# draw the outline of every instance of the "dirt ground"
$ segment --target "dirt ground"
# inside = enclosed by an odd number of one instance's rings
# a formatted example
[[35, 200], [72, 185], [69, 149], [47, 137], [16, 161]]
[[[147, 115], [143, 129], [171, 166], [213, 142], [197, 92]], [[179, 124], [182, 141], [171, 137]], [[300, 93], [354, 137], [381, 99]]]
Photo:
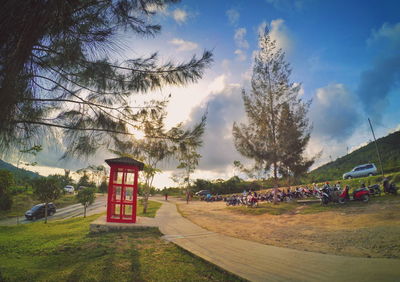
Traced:
[[263, 210], [270, 208], [273, 204], [262, 204], [257, 208], [233, 207], [228, 208], [224, 202], [217, 202], [209, 203], [195, 200], [188, 205], [182, 203], [177, 206], [182, 215], [202, 227], [212, 231], [239, 238], [276, 246], [285, 247], [307, 251], [350, 256], [400, 258], [400, 197], [393, 198], [388, 196], [378, 198], [372, 200], [367, 204], [359, 202], [352, 203], [345, 206], [339, 206], [339, 204], [331, 204], [326, 208], [321, 208], [318, 203], [310, 206], [292, 204], [282, 214], [274, 215], [269, 212], [263, 212]]

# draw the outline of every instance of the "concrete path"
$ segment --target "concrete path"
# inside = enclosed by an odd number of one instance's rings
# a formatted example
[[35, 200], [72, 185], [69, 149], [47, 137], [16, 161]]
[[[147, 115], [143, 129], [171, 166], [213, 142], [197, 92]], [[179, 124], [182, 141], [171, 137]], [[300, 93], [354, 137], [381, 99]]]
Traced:
[[177, 211], [175, 199], [168, 201], [155, 197], [150, 200], [157, 200], [163, 203], [157, 214], [156, 218], [161, 232], [165, 234], [164, 238], [172, 242], [202, 258], [228, 271], [251, 281], [364, 281], [400, 281], [400, 259], [373, 259], [327, 255], [271, 246], [235, 238], [212, 232], [202, 228], [181, 216]]

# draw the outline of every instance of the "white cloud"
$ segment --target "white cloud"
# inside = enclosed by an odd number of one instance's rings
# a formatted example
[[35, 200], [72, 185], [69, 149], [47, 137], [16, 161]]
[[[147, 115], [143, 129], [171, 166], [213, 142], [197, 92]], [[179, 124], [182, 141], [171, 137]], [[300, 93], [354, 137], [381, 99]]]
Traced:
[[248, 49], [249, 48], [249, 44], [245, 38], [246, 34], [246, 28], [239, 28], [235, 30], [234, 38], [236, 45], [240, 48], [244, 49]]
[[188, 14], [185, 10], [181, 9], [177, 8], [179, 9], [175, 9], [172, 13], [172, 15], [175, 21], [180, 24], [185, 23], [188, 18]]
[[359, 111], [356, 109], [359, 102], [356, 95], [348, 90], [343, 84], [331, 84], [325, 87], [317, 89], [313, 102], [310, 109], [310, 118], [313, 123], [313, 136], [325, 140], [335, 140], [343, 142], [349, 138], [353, 134], [359, 123], [360, 115]]
[[240, 17], [240, 15], [238, 11], [234, 9], [230, 9], [226, 11], [226, 14], [228, 18], [229, 22], [231, 25], [235, 25], [237, 24]]
[[397, 126], [389, 130], [388, 133], [389, 134], [399, 131], [400, 131], [400, 124], [397, 125]]
[[211, 93], [216, 93], [222, 91], [227, 85], [227, 76], [224, 74], [222, 74], [214, 79], [210, 84], [208, 88], [208, 92]]
[[177, 50], [180, 51], [190, 51], [194, 50], [198, 48], [198, 44], [194, 42], [188, 41], [182, 40], [184, 39], [175, 38], [170, 41], [169, 42], [169, 43], [174, 45], [178, 47]]
[[237, 55], [237, 59], [240, 61], [245, 61], [247, 57], [247, 55], [243, 50], [239, 49], [238, 49], [234, 51], [234, 54]]
[[206, 110], [208, 110], [206, 130], [203, 138], [204, 144], [199, 153], [202, 155], [199, 166], [200, 170], [217, 172], [221, 174], [228, 172], [233, 176], [231, 166], [234, 160], [239, 160], [243, 161], [243, 157], [237, 152], [234, 146], [232, 134], [232, 126], [234, 121], [242, 122], [245, 115], [241, 93], [240, 85], [226, 85], [224, 74], [215, 79], [215, 85], [218, 85], [219, 91], [215, 91], [204, 100], [202, 104], [193, 109], [190, 115], [190, 119], [193, 123], [199, 120]]
[[237, 57], [237, 60], [240, 61], [245, 61], [247, 57], [247, 55], [244, 49], [248, 49], [249, 48], [249, 44], [247, 40], [245, 38], [247, 31], [245, 28], [239, 28], [235, 30], [234, 38], [236, 46], [239, 48], [235, 50], [234, 53]]
[[377, 43], [381, 43], [382, 40], [386, 40], [390, 41], [391, 45], [396, 47], [397, 49], [400, 45], [400, 23], [395, 24], [393, 25], [386, 23], [384, 23], [379, 30], [374, 30], [372, 31], [372, 35], [367, 40], [367, 44], [370, 45]]

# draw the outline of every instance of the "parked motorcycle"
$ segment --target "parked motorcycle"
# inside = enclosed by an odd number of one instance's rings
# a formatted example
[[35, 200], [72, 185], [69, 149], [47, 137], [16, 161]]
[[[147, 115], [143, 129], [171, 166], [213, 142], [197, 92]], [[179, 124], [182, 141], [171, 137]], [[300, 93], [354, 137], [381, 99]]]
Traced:
[[364, 187], [356, 189], [353, 193], [352, 198], [350, 198], [350, 192], [349, 194], [350, 187], [348, 186], [346, 186], [341, 195], [340, 195], [338, 200], [340, 204], [343, 204], [351, 200], [357, 200], [365, 202], [368, 202], [369, 200], [369, 193], [370, 195], [369, 189]]
[[379, 184], [376, 184], [372, 185], [368, 187], [370, 195], [377, 196], [375, 195], [379, 195], [381, 194], [381, 190]]
[[332, 191], [331, 187], [330, 187], [326, 185], [320, 190], [320, 193], [319, 197], [322, 205], [326, 205], [331, 201], [333, 201], [332, 195]]

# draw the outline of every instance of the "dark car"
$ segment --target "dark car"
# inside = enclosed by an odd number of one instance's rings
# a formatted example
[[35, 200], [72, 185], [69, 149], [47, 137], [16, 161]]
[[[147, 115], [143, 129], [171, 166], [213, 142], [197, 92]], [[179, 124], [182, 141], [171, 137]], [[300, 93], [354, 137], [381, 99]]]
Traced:
[[[29, 220], [35, 220], [39, 218], [45, 217], [45, 204], [43, 203], [44, 204], [39, 204], [34, 206], [29, 210], [25, 213], [25, 217]], [[54, 204], [53, 203], [49, 203], [48, 206], [48, 216], [50, 216], [56, 213], [56, 208]]]

